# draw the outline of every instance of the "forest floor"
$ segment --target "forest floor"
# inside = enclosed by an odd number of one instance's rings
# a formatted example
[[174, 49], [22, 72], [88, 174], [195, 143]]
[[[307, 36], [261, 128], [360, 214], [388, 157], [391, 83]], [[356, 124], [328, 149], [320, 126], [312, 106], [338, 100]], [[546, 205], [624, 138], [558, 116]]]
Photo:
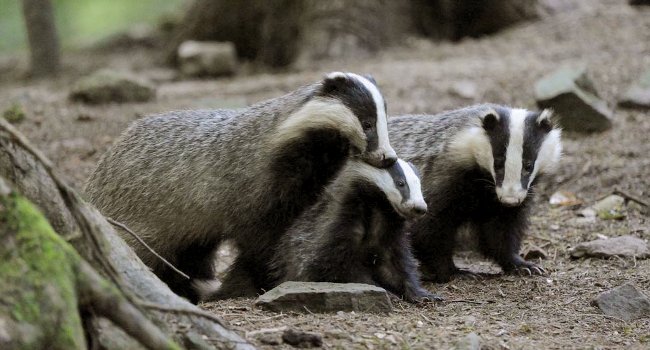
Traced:
[[[404, 45], [364, 59], [341, 59], [304, 65], [298, 70], [273, 74], [246, 74], [218, 80], [167, 80], [167, 71], [158, 67], [151, 51], [143, 49], [109, 53], [75, 52], [65, 54], [66, 69], [60, 78], [34, 82], [22, 79], [19, 73], [26, 65], [21, 57], [0, 57], [0, 112], [19, 102], [28, 114], [26, 120], [17, 125], [79, 190], [102, 153], [130, 122], [146, 114], [177, 109], [240, 107], [287, 92], [303, 84], [318, 80], [325, 71], [341, 70], [373, 74], [386, 97], [390, 114], [437, 112], [479, 102], [493, 102], [534, 109], [533, 87], [536, 80], [564, 64], [586, 63], [600, 95], [613, 106], [617, 97], [645, 70], [650, 69], [650, 8], [631, 8], [626, 1], [601, 0], [582, 3], [577, 9], [518, 26], [490, 37], [437, 44], [418, 39], [407, 40]], [[445, 284], [426, 284], [427, 288], [447, 298], [445, 303], [416, 305], [395, 301], [395, 311], [388, 315], [342, 312], [335, 314], [276, 314], [254, 308], [254, 299], [241, 299], [203, 305], [243, 335], [260, 329], [284, 326], [323, 334], [324, 348], [449, 348], [470, 332], [479, 334], [484, 349], [549, 348], [650, 348], [650, 318], [628, 322], [605, 316], [589, 302], [601, 292], [630, 281], [650, 293], [650, 260], [597, 259], [571, 260], [568, 250], [579, 242], [628, 234], [650, 240], [650, 219], [637, 210], [629, 209], [625, 219], [617, 221], [579, 219], [577, 212], [618, 188], [647, 199], [650, 194], [650, 114], [640, 111], [615, 109], [613, 128], [607, 132], [589, 135], [564, 133], [565, 155], [560, 171], [550, 184], [542, 188], [536, 202], [530, 233], [523, 246], [541, 246], [549, 255], [541, 264], [551, 273], [547, 276], [524, 277], [499, 275], [478, 280], [459, 278]], [[157, 79], [158, 99], [148, 103], [89, 106], [68, 102], [67, 95], [74, 79], [97, 68], [106, 66], [132, 69], [136, 74]], [[554, 208], [549, 205], [549, 197], [555, 189], [574, 192], [584, 205]], [[474, 270], [498, 273], [497, 267], [473, 253], [461, 253], [457, 262]], [[450, 93], [451, 86], [460, 81], [472, 81], [479, 87], [475, 97], [465, 99]], [[264, 348], [255, 337], [248, 339]]]

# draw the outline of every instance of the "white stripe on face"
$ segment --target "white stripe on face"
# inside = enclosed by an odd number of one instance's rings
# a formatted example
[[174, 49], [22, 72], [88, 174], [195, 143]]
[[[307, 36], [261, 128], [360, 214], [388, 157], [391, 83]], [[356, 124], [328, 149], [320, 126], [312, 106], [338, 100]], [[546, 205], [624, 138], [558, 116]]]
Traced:
[[364, 86], [371, 94], [375, 103], [377, 113], [376, 120], [376, 130], [378, 138], [378, 151], [384, 154], [386, 158], [396, 158], [396, 153], [391, 146], [389, 140], [387, 126], [387, 116], [384, 99], [382, 94], [374, 84], [364, 77], [353, 73], [347, 73], [351, 76], [355, 78], [363, 84]]
[[533, 171], [532, 171], [528, 185], [529, 186], [538, 174], [550, 173], [555, 171], [559, 163], [562, 154], [561, 133], [560, 129], [553, 129], [546, 136], [539, 149], [537, 158], [535, 162]]
[[521, 181], [521, 177], [523, 162], [524, 127], [528, 111], [524, 109], [513, 109], [509, 117], [509, 140], [506, 152], [506, 157], [504, 173], [504, 178], [502, 184], [496, 189], [497, 195], [501, 202], [511, 205], [516, 205], [522, 202], [525, 198], [527, 194], [527, 189], [522, 188]]
[[406, 204], [408, 206], [415, 206], [417, 205], [426, 207], [421, 188], [421, 183], [419, 177], [415, 173], [410, 165], [402, 159], [398, 159], [398, 162], [404, 173], [406, 180], [406, 182], [409, 187], [410, 192], [409, 197]]

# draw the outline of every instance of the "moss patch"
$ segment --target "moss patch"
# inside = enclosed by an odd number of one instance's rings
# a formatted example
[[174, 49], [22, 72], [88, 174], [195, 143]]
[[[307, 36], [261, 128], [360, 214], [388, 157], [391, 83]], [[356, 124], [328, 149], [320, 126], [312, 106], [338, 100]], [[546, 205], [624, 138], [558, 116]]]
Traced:
[[35, 346], [55, 349], [74, 348], [83, 348], [85, 344], [80, 316], [78, 312], [76, 291], [75, 270], [79, 258], [69, 246], [57, 235], [37, 208], [24, 198], [16, 195], [0, 196], [0, 256], [2, 260], [0, 267], [0, 314], [8, 315], [18, 324], [29, 324], [43, 331], [36, 336], [40, 339], [29, 339], [29, 343]]

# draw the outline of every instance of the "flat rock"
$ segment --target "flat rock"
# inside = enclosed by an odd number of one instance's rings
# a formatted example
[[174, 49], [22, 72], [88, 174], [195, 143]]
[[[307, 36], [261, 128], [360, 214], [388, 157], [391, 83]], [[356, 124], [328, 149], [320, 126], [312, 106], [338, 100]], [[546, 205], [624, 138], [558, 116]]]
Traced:
[[642, 74], [641, 78], [630, 86], [626, 92], [619, 98], [618, 105], [625, 108], [645, 109], [646, 110], [650, 109], [650, 70]]
[[207, 76], [220, 76], [231, 75], [235, 73], [237, 62], [236, 50], [234, 44], [230, 42], [213, 42], [185, 41], [179, 47], [177, 51], [179, 67], [182, 74], [186, 76], [198, 77]]
[[593, 84], [589, 78], [585, 66], [577, 67], [564, 67], [546, 76], [535, 84], [535, 97], [539, 108], [552, 108], [558, 115], [560, 124], [564, 130], [583, 132], [590, 132], [603, 131], [612, 127], [612, 112], [608, 107], [605, 101], [601, 100]]
[[601, 309], [604, 314], [622, 319], [626, 321], [631, 321], [639, 318], [650, 317], [650, 299], [633, 285], [628, 283], [605, 292], [601, 293], [597, 298], [592, 301], [592, 305], [596, 306]]
[[626, 257], [635, 257], [639, 259], [642, 259], [650, 257], [650, 251], [646, 242], [639, 238], [627, 235], [618, 237], [605, 239], [600, 239], [588, 242], [581, 243], [571, 249], [570, 253], [573, 258], [589, 257], [606, 258], [615, 256]]
[[480, 342], [480, 338], [476, 333], [472, 332], [457, 342], [454, 348], [454, 349], [459, 350], [479, 350], [481, 349]]
[[354, 283], [302, 282], [285, 282], [262, 295], [256, 301], [256, 306], [272, 311], [279, 312], [293, 311], [298, 312], [321, 312], [354, 311], [384, 313], [392, 311], [392, 305], [386, 291], [379, 287], [371, 285]]
[[91, 104], [119, 103], [128, 102], [143, 102], [151, 100], [155, 97], [156, 93], [155, 87], [147, 81], [136, 76], [131, 73], [114, 71], [109, 69], [102, 69], [82, 78], [76, 82], [70, 94], [70, 100]]

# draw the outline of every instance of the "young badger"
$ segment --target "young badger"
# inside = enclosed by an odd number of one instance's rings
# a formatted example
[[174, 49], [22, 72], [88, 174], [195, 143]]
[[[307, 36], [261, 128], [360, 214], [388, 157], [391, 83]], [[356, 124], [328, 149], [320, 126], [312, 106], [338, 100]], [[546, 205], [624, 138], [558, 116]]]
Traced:
[[409, 247], [408, 238], [403, 230], [407, 220], [424, 215], [428, 209], [422, 195], [419, 179], [413, 166], [400, 159], [394, 165], [386, 169], [380, 169], [352, 159], [346, 165], [337, 178], [327, 187], [319, 201], [302, 214], [283, 237], [274, 257], [274, 273], [278, 283], [285, 281], [313, 281], [349, 283], [353, 282], [377, 285], [411, 302], [419, 301], [425, 298], [436, 300], [441, 299], [420, 287], [416, 264]]
[[466, 224], [477, 234], [481, 252], [498, 263], [506, 273], [516, 270], [540, 274], [546, 272], [540, 267], [524, 260], [518, 255], [522, 238], [526, 232], [533, 189], [541, 176], [551, 173], [557, 168], [562, 151], [561, 132], [553, 123], [550, 111], [535, 112], [496, 105], [477, 105], [436, 115], [415, 115], [392, 118], [389, 125], [391, 139], [398, 153], [422, 169], [423, 190], [429, 209], [427, 215], [413, 225], [411, 230], [414, 254], [421, 263], [421, 271], [424, 279], [442, 282], [448, 281], [453, 274], [461, 272], [453, 263], [452, 256], [455, 245], [455, 236], [459, 226]]
[[255, 294], [269, 285], [268, 263], [280, 236], [304, 208], [315, 202], [322, 190], [335, 176], [350, 156], [357, 155], [373, 166], [383, 167], [391, 165], [398, 159], [388, 140], [385, 102], [373, 80], [356, 74], [335, 72], [328, 75], [320, 82], [306, 86], [284, 96], [266, 101], [238, 111], [194, 111], [176, 112], [138, 120], [131, 125], [101, 159], [86, 187], [88, 197], [105, 215], [125, 224], [146, 241], [153, 249], [191, 277], [191, 281], [184, 280], [126, 234], [125, 237], [143, 261], [176, 292], [195, 302], [203, 295], [201, 287], [214, 276], [213, 263], [216, 248], [225, 239], [232, 239], [240, 252], [217, 292], [206, 297], [211, 300]]

